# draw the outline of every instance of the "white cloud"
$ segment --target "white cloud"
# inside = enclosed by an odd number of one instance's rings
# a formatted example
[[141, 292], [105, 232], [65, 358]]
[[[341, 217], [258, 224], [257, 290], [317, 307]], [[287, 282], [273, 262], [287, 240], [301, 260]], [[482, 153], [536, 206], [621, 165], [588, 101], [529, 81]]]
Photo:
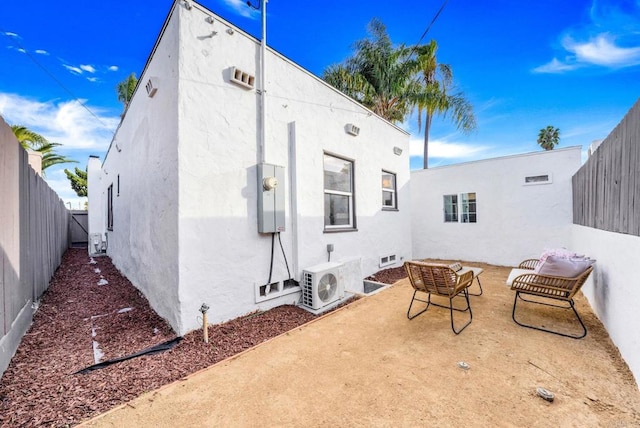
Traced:
[[[78, 101], [52, 102], [54, 101], [41, 102], [14, 94], [0, 93], [0, 114], [11, 124], [23, 125], [39, 133], [52, 142], [60, 143], [65, 150], [82, 150], [105, 151], [119, 122], [119, 117], [102, 116], [94, 117]], [[99, 109], [92, 108], [93, 113], [97, 115], [101, 113]]]
[[111, 66], [107, 68], [109, 69], [107, 70], [112, 71], [118, 71], [119, 67], [114, 65]]
[[[491, 147], [480, 145], [474, 145], [462, 143], [447, 142], [442, 140], [431, 140], [429, 143], [429, 158], [453, 159], [461, 161], [479, 157], [477, 156], [488, 151]], [[420, 138], [411, 138], [410, 143], [410, 156], [415, 157], [423, 157], [423, 147], [424, 141]]]
[[91, 82], [95, 82], [99, 81], [99, 78], [95, 77], [87, 77], [87, 80]]
[[21, 37], [16, 33], [12, 32], [7, 32], [9, 31], [5, 32], [4, 31], [4, 35], [11, 37], [15, 37], [17, 38]]
[[534, 68], [533, 71], [537, 73], [560, 73], [570, 71], [578, 68], [578, 65], [574, 63], [575, 64], [564, 63], [560, 61], [553, 57], [553, 60], [548, 63], [538, 67]]
[[96, 71], [94, 67], [90, 65], [80, 65], [80, 69], [81, 69], [87, 72], [91, 73], [95, 73], [95, 71]]
[[21, 48], [20, 48], [15, 49], [19, 52], [23, 53], [27, 53], [27, 51], [25, 49]]
[[92, 107], [91, 109], [97, 117], [92, 115], [76, 101], [68, 101], [58, 102], [52, 101], [42, 102], [14, 94], [0, 93], [0, 114], [8, 124], [23, 125], [47, 138], [49, 141], [62, 144], [57, 151], [62, 155], [77, 160], [77, 164], [65, 164], [52, 166], [46, 170], [46, 181], [59, 196], [74, 209], [82, 209], [87, 198], [79, 198], [71, 188], [69, 182], [64, 173], [65, 168], [72, 170], [76, 166], [84, 170], [89, 154], [103, 155], [121, 118], [103, 115], [99, 108]]
[[45, 55], [49, 55], [49, 54], [46, 50], [38, 49], [36, 50], [35, 51], [36, 54]]
[[601, 67], [615, 69], [640, 65], [640, 2], [618, 1], [614, 0], [604, 1], [593, 0], [588, 12], [589, 22], [577, 24], [565, 30], [559, 38], [559, 48], [556, 57], [548, 63], [534, 69], [533, 72], [550, 73], [561, 73], [584, 67]]
[[580, 43], [575, 41], [569, 36], [564, 38], [562, 44], [565, 49], [574, 54], [578, 62], [610, 67], [626, 67], [640, 64], [640, 47], [620, 47], [615, 45], [616, 39], [607, 33], [600, 34], [586, 42]]
[[[258, 19], [260, 15], [260, 11], [258, 11], [248, 6], [245, 0], [223, 0], [226, 5], [231, 9], [241, 16], [254, 19]], [[259, 3], [262, 0], [253, 0], [253, 4]]]
[[68, 65], [66, 64], [62, 64], [65, 68], [75, 74], [82, 74], [83, 72], [83, 70], [77, 67]]

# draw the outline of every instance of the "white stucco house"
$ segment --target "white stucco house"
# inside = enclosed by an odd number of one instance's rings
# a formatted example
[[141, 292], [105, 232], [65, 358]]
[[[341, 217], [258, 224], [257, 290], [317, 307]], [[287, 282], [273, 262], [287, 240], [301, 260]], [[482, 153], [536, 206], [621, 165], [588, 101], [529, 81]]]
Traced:
[[524, 259], [536, 257], [546, 248], [571, 248], [572, 210], [572, 177], [581, 166], [581, 146], [575, 146], [551, 151], [540, 151], [420, 170], [411, 172], [411, 190], [413, 245], [413, 258], [426, 258], [468, 260], [508, 266], [515, 266]]
[[154, 309], [181, 335], [200, 326], [200, 307], [207, 304], [209, 322], [218, 323], [258, 310], [299, 302], [305, 274], [330, 270], [336, 274], [340, 291], [362, 292], [362, 279], [382, 268], [401, 265], [402, 260], [412, 258], [409, 171], [409, 134], [379, 117], [275, 51], [265, 47], [265, 97], [261, 88], [261, 42], [194, 2], [175, 1], [139, 79], [139, 84], [103, 161], [92, 156], [88, 164], [90, 253], [108, 253], [116, 267], [146, 296]]

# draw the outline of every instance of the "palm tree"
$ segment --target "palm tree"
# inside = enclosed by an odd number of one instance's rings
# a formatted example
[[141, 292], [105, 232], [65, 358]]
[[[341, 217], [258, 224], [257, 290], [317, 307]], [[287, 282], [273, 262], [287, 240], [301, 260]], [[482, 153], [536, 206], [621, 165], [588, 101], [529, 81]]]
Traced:
[[30, 149], [35, 151], [35, 148], [48, 143], [48, 142], [44, 137], [39, 134], [28, 129], [27, 127], [19, 125], [11, 125], [11, 128], [18, 141], [25, 150]]
[[537, 142], [543, 149], [547, 150], [553, 150], [555, 146], [559, 144], [559, 129], [550, 125], [545, 128], [542, 128], [539, 132]]
[[43, 176], [46, 176], [45, 170], [53, 165], [67, 163], [77, 163], [77, 161], [58, 154], [54, 150], [55, 147], [61, 146], [61, 144], [49, 142], [46, 138], [24, 126], [18, 125], [11, 125], [11, 128], [18, 141], [25, 150], [31, 150], [42, 154], [42, 163], [41, 168]]
[[413, 94], [413, 101], [418, 109], [418, 125], [420, 130], [422, 123], [422, 114], [425, 113], [424, 128], [423, 167], [428, 169], [428, 145], [432, 119], [435, 114], [441, 114], [445, 117], [450, 114], [457, 128], [465, 133], [473, 130], [477, 127], [473, 108], [462, 92], [451, 93], [454, 89], [452, 68], [447, 64], [441, 64], [437, 62], [436, 53], [438, 47], [435, 40], [431, 40], [430, 44], [415, 46], [416, 57], [412, 60], [414, 69], [418, 75], [418, 80], [420, 87], [419, 92]]
[[342, 64], [328, 67], [323, 74], [323, 79], [335, 87], [369, 108], [377, 114], [392, 122], [402, 122], [411, 110], [410, 87], [413, 83], [411, 65], [406, 61], [407, 49], [404, 45], [394, 47], [383, 23], [374, 18], [368, 25], [368, 30], [370, 37], [354, 42], [354, 54]]
[[134, 91], [138, 82], [135, 73], [131, 73], [127, 78], [117, 84], [116, 89], [118, 100], [124, 104], [124, 109], [126, 110], [133, 96]]
[[428, 143], [432, 120], [434, 114], [441, 114], [446, 117], [449, 113], [458, 129], [468, 132], [476, 128], [476, 122], [472, 107], [461, 92], [454, 92], [452, 68], [446, 64], [438, 64], [436, 57], [437, 44], [434, 40], [425, 45], [417, 45], [411, 49], [402, 44], [394, 47], [384, 25], [375, 18], [368, 25], [369, 38], [357, 41], [354, 45], [354, 54], [342, 64], [328, 67], [323, 74], [323, 79], [335, 87], [371, 109], [376, 113], [392, 122], [403, 122], [414, 107], [418, 107], [418, 124], [421, 129], [423, 119], [421, 114], [425, 113], [424, 168], [428, 168]]
[[83, 171], [77, 167], [75, 167], [75, 173], [68, 170], [69, 169], [63, 169], [66, 175], [70, 182], [72, 188], [76, 193], [80, 197], [87, 197], [87, 170]]

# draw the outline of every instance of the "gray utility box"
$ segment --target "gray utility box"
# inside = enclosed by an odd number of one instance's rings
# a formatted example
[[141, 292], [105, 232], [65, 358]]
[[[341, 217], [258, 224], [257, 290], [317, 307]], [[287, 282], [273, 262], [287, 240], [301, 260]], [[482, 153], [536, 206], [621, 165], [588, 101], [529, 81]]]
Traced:
[[285, 178], [284, 167], [265, 163], [257, 164], [257, 169], [258, 217], [258, 233], [273, 233], [285, 231]]

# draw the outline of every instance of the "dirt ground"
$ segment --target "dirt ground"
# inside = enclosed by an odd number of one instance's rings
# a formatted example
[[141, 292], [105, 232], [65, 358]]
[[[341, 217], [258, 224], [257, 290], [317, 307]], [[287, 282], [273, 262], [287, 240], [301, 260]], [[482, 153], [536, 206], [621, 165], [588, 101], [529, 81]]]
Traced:
[[[448, 309], [432, 308], [411, 321], [405, 315], [413, 290], [406, 279], [309, 323], [174, 383], [145, 394], [86, 423], [87, 427], [248, 426], [513, 426], [544, 427], [550, 426], [609, 427], [640, 426], [640, 394], [635, 380], [602, 326], [580, 294], [576, 305], [589, 331], [585, 339], [575, 340], [520, 327], [511, 320], [513, 294], [504, 284], [510, 268], [476, 264], [486, 270], [480, 275], [485, 294], [471, 298], [474, 322], [457, 337], [450, 329]], [[522, 316], [530, 321], [571, 330], [570, 312], [537, 306], [532, 310], [523, 306]], [[555, 394], [555, 400], [549, 403], [535, 394], [539, 386]]]

